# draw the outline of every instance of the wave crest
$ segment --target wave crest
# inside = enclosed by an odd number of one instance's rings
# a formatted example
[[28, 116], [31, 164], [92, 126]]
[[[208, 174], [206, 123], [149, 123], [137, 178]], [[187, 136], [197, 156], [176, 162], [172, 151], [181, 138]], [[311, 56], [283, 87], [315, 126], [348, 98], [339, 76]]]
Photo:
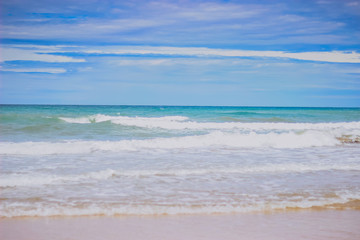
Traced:
[[143, 140], [100, 141], [92, 141], [74, 140], [59, 142], [21, 142], [17, 143], [11, 142], [4, 142], [0, 143], [0, 154], [22, 154], [29, 155], [64, 154], [80, 154], [97, 152], [101, 151], [110, 152], [135, 151], [143, 151], [156, 149], [161, 150], [194, 149], [208, 149], [212, 150], [216, 149], [243, 148], [259, 148], [263, 147], [280, 148], [299, 148], [310, 147], [333, 146], [341, 144], [339, 137], [336, 133], [320, 131], [311, 130], [300, 133], [294, 132], [277, 133], [275, 132], [265, 133], [258, 133], [254, 132], [246, 133], [227, 133], [219, 131], [212, 132], [208, 134], [181, 137], [163, 138], [155, 138]]
[[153, 117], [139, 117], [117, 116], [112, 116], [100, 114], [89, 116], [88, 117], [72, 118], [60, 117], [59, 119], [69, 123], [86, 124], [93, 123], [97, 123], [109, 121], [115, 124], [119, 124], [127, 126], [135, 126], [148, 128], [152, 128], [156, 127], [160, 128], [165, 125], [168, 124], [182, 122], [188, 120], [188, 118], [183, 116], [175, 116]]
[[103, 180], [107, 180], [113, 178], [127, 177], [132, 178], [155, 177], [161, 176], [165, 177], [196, 176], [216, 174], [222, 174], [226, 175], [231, 174], [244, 174], [275, 173], [279, 174], [284, 173], [300, 173], [324, 171], [360, 171], [360, 166], [355, 164], [341, 165], [334, 164], [332, 165], [297, 164], [266, 164], [268, 165], [251, 166], [247, 166], [235, 168], [222, 168], [188, 169], [166, 169], [132, 170], [121, 170], [107, 169], [94, 172], [90, 172], [76, 175], [46, 175], [42, 174], [38, 175], [30, 174], [5, 174], [0, 177], [0, 187], [38, 186], [41, 185], [53, 185], [67, 183], [79, 183]]
[[0, 216], [9, 218], [16, 217], [39, 217], [70, 216], [146, 216], [204, 214], [224, 214], [262, 212], [266, 212], [287, 211], [305, 209], [342, 209], [340, 210], [349, 209], [360, 210], [359, 195], [355, 196], [344, 196], [341, 198], [321, 199], [316, 201], [309, 199], [305, 199], [295, 202], [279, 202], [263, 201], [259, 200], [252, 203], [248, 203], [244, 202], [228, 204], [206, 204], [202, 205], [196, 204], [183, 204], [161, 205], [154, 204], [140, 205], [113, 203], [81, 203], [71, 204], [57, 203], [50, 205], [46, 203], [37, 203], [34, 209], [33, 204], [16, 202], [14, 203], [6, 203], [0, 206], [1, 211]]
[[339, 129], [360, 129], [360, 122], [344, 122], [322, 123], [297, 123], [275, 122], [255, 122], [249, 123], [233, 121], [227, 122], [201, 122], [191, 121], [188, 117], [182, 116], [151, 117], [139, 117], [117, 116], [111, 116], [98, 114], [92, 116], [77, 118], [70, 118], [60, 117], [60, 119], [69, 123], [88, 124], [109, 121], [114, 124], [147, 128], [160, 128], [170, 130], [186, 130], [184, 129], [199, 130], [209, 129], [216, 130], [233, 129], [256, 130], [316, 130]]

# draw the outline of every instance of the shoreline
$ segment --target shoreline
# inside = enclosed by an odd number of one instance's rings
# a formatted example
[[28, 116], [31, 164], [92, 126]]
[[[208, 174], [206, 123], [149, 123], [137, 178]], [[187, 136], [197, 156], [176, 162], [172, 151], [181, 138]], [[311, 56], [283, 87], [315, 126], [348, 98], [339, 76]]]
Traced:
[[312, 239], [316, 240], [335, 239], [360, 239], [360, 229], [357, 225], [360, 221], [360, 210], [320, 210], [318, 211], [292, 211], [268, 213], [250, 213], [236, 214], [194, 215], [141, 216], [119, 216], [115, 217], [107, 216], [52, 217], [6, 218], [0, 218], [0, 238], [6, 240], [18, 240], [27, 239], [31, 240], [52, 239], [56, 240], [65, 239], [85, 239], [90, 240], [105, 239], [109, 240], [114, 239], [187, 239], [276, 239]]
[[360, 211], [360, 200], [356, 199], [353, 199], [346, 202], [335, 203], [318, 206], [313, 206], [305, 208], [303, 207], [296, 207], [276, 208], [262, 209], [245, 211], [213, 212], [201, 212], [183, 213], [147, 213], [149, 214], [144, 213], [140, 214], [135, 213], [131, 214], [119, 213], [108, 214], [104, 213], [80, 214], [69, 215], [67, 214], [43, 215], [38, 215], [28, 216], [30, 215], [14, 216], [9, 217], [7, 216], [0, 216], [0, 220], [14, 220], [41, 219], [45, 218], [54, 219], [82, 218], [101, 218], [105, 217], [110, 218], [147, 217], [151, 218], [172, 217], [200, 216], [216, 216], [239, 215], [262, 215], [282, 214], [298, 212], [337, 211]]

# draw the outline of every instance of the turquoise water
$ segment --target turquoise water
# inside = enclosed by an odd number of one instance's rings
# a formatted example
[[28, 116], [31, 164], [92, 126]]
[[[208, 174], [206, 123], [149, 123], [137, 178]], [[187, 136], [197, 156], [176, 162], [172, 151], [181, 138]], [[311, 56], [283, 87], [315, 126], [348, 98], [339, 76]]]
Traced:
[[[1, 133], [0, 141], [20, 141], [29, 140], [29, 141], [83, 139], [112, 140], [153, 138], [157, 136], [166, 137], [186, 135], [191, 135], [198, 130], [198, 134], [205, 133], [204, 128], [190, 129], [186, 128], [186, 124], [178, 131], [170, 131], [175, 129], [167, 129], [165, 132], [162, 127], [151, 127], [151, 122], [152, 118], [159, 118], [169, 116], [181, 116], [187, 118], [186, 122], [192, 121], [201, 123], [208, 122], [215, 123], [238, 122], [248, 123], [255, 122], [260, 123], [264, 122], [279, 123], [317, 123], [340, 122], [353, 122], [360, 121], [360, 108], [300, 108], [258, 107], [193, 107], [181, 106], [177, 107], [165, 106], [78, 106], [34, 105], [1, 105], [0, 109]], [[117, 120], [110, 117], [116, 118], [127, 117], [134, 118], [138, 117], [149, 118], [143, 120], [149, 122], [150, 126], [145, 128], [140, 126], [128, 124], [124, 125], [120, 124], [113, 124]], [[76, 119], [87, 118], [91, 123], [90, 125], [76, 124]], [[98, 115], [108, 116], [108, 119], [103, 119]], [[165, 130], [167, 123], [163, 121]]]
[[285, 210], [289, 208], [343, 208], [360, 209], [360, 108], [354, 108], [207, 107], [169, 106], [69, 106], [37, 105], [0, 105], [0, 156], [1, 162], [0, 188], [1, 192], [0, 213], [1, 217], [38, 216], [117, 215], [138, 215], [234, 213]]

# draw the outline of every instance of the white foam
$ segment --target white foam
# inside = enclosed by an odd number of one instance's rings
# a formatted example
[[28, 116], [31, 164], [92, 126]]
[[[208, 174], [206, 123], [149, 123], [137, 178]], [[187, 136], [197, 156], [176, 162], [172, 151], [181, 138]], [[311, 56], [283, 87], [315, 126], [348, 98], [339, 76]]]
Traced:
[[138, 117], [116, 116], [112, 116], [106, 115], [99, 114], [86, 117], [74, 118], [70, 118], [60, 117], [60, 119], [69, 123], [76, 123], [81, 124], [96, 123], [108, 121], [111, 121], [112, 123], [119, 124], [127, 126], [134, 126], [148, 128], [164, 128], [161, 126], [166, 126], [169, 124], [177, 123], [188, 120], [188, 118], [183, 116], [176, 116], [154, 117]]
[[222, 214], [239, 213], [258, 212], [284, 210], [288, 208], [301, 208], [306, 209], [314, 207], [323, 207], [331, 208], [331, 204], [344, 204], [354, 199], [359, 199], [359, 195], [357, 194], [349, 198], [345, 196], [338, 198], [322, 198], [315, 201], [312, 199], [304, 199], [295, 202], [291, 201], [278, 201], [262, 199], [254, 199], [250, 202], [244, 201], [240, 202], [224, 203], [198, 204], [192, 205], [188, 203], [182, 203], [167, 205], [159, 205], [155, 203], [143, 204], [136, 204], [106, 203], [78, 204], [70, 203], [66, 204], [62, 203], [50, 203], [46, 202], [36, 203], [24, 203], [20, 202], [4, 203], [0, 204], [0, 217], [33, 217], [66, 216], [92, 216], [96, 215], [115, 216], [121, 215], [126, 216], [172, 215], [197, 214]]
[[31, 174], [12, 174], [4, 175], [0, 176], [0, 187], [8, 187], [27, 186], [48, 185], [55, 184], [59, 184], [69, 182], [79, 182], [89, 180], [102, 180], [107, 179], [115, 175], [116, 173], [113, 169], [109, 169], [96, 172], [91, 172], [83, 174], [77, 175], [57, 175], [35, 174], [37, 175]]
[[53, 206], [45, 206], [38, 204], [34, 209], [34, 205], [28, 205], [24, 204], [20, 205], [12, 204], [7, 204], [0, 208], [1, 209], [0, 216], [5, 217], [38, 217], [61, 216], [92, 216], [96, 215], [115, 216], [121, 215], [122, 216], [127, 216], [172, 215], [197, 214], [214, 214], [237, 213], [260, 211], [267, 207], [262, 205], [258, 206], [235, 206], [231, 205], [199, 206], [193, 207], [184, 205], [172, 206], [163, 206], [149, 205], [141, 206], [125, 205], [115, 206], [104, 204], [103, 206], [96, 204], [89, 205], [85, 209], [84, 207], [78, 208], [70, 206], [61, 206], [60, 204]]
[[261, 123], [225, 122], [202, 122], [190, 121], [188, 117], [180, 116], [152, 117], [138, 117], [116, 116], [112, 116], [97, 114], [89, 117], [73, 118], [59, 118], [70, 123], [78, 123], [85, 124], [97, 122], [111, 121], [112, 123], [127, 126], [131, 126], [147, 128], [159, 128], [171, 130], [183, 130], [187, 129], [194, 130], [201, 130], [208, 129], [213, 130], [220, 129], [218, 130], [231, 129], [240, 129], [252, 131], [265, 130], [317, 130], [340, 129], [360, 129], [360, 122], [348, 122], [326, 123], [295, 123], [271, 122]]
[[3, 174], [0, 178], [0, 187], [13, 187], [28, 186], [51, 185], [70, 183], [82, 183], [95, 180], [105, 180], [120, 177], [129, 177], [133, 178], [146, 177], [155, 177], [162, 176], [166, 177], [179, 176], [205, 176], [213, 174], [219, 175], [238, 174], [260, 174], [279, 173], [298, 173], [324, 171], [360, 171], [360, 165], [353, 164], [343, 165], [322, 165], [286, 164], [269, 164], [265, 165], [233, 168], [212, 168], [190, 169], [164, 169], [142, 170], [120, 170], [108, 169], [95, 172], [91, 172], [77, 175], [68, 175], [22, 174]]
[[280, 133], [272, 132], [263, 134], [254, 132], [246, 133], [226, 133], [218, 131], [203, 135], [187, 136], [183, 137], [161, 138], [157, 138], [142, 140], [103, 141], [89, 141], [77, 140], [58, 142], [0, 142], [0, 154], [16, 154], [35, 155], [58, 154], [76, 154], [91, 153], [101, 151], [115, 152], [130, 151], [141, 151], [155, 149], [164, 150], [206, 148], [216, 149], [233, 148], [252, 148], [261, 147], [284, 148], [297, 148], [327, 146], [334, 146], [341, 143], [337, 138], [339, 133], [310, 130], [302, 133], [290, 132]]

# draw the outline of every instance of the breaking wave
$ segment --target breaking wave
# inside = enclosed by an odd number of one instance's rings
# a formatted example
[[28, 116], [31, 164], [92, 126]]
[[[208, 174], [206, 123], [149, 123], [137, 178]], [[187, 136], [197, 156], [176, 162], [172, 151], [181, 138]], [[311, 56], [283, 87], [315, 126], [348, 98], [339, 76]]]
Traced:
[[22, 203], [20, 202], [3, 204], [0, 208], [1, 212], [0, 217], [33, 217], [66, 216], [148, 216], [171, 215], [206, 214], [227, 214], [257, 212], [268, 212], [292, 210], [307, 209], [351, 209], [360, 210], [360, 201], [355, 199], [359, 199], [359, 195], [351, 195], [340, 198], [323, 198], [315, 201], [310, 199], [304, 199], [300, 201], [293, 202], [285, 201], [278, 202], [262, 200], [258, 200], [250, 204], [248, 203], [207, 204], [199, 205], [186, 204], [158, 205], [156, 203], [144, 205], [123, 204], [113, 203], [87, 203], [65, 204], [61, 202], [49, 204], [47, 203]]
[[60, 119], [66, 122], [71, 123], [86, 124], [110, 121], [112, 123], [127, 126], [131, 126], [147, 128], [154, 128], [173, 129], [177, 130], [186, 129], [200, 130], [205, 129], [232, 129], [236, 128], [240, 129], [257, 130], [303, 130], [312, 129], [316, 130], [340, 128], [345, 129], [360, 129], [360, 122], [343, 122], [321, 123], [297, 123], [275, 122], [254, 122], [250, 123], [240, 122], [202, 122], [190, 121], [188, 117], [180, 116], [154, 117], [138, 117], [112, 116], [98, 114], [89, 117], [73, 118], [68, 118], [60, 117]]
[[339, 165], [290, 164], [267, 164], [269, 165], [248, 166], [233, 168], [182, 169], [170, 169], [136, 170], [120, 170], [108, 169], [95, 172], [91, 172], [75, 175], [71, 175], [29, 174], [5, 174], [0, 177], [0, 187], [38, 186], [41, 185], [53, 185], [67, 183], [79, 183], [102, 180], [106, 180], [114, 178], [127, 177], [133, 178], [154, 177], [162, 176], [167, 177], [172, 176], [176, 177], [183, 176], [196, 176], [216, 174], [251, 174], [288, 173], [300, 173], [324, 171], [360, 171], [360, 166], [355, 164]]
[[0, 142], [0, 154], [22, 154], [29, 155], [64, 154], [78, 154], [98, 152], [111, 152], [134, 151], [151, 150], [155, 149], [162, 150], [195, 149], [207, 149], [215, 150], [239, 148], [259, 148], [263, 147], [278, 148], [301, 148], [312, 147], [333, 146], [341, 144], [347, 141], [341, 141], [341, 138], [352, 139], [337, 132], [332, 132], [312, 130], [301, 132], [293, 132], [277, 133], [278, 132], [261, 133], [252, 132], [246, 133], [228, 133], [219, 131], [215, 131], [208, 134], [200, 135], [165, 138], [156, 138], [141, 140], [102, 141], [95, 141], [73, 140], [58, 142]]
[[114, 124], [118, 124], [126, 126], [132, 126], [146, 128], [159, 128], [171, 130], [179, 130], [190, 129], [194, 130], [215, 129], [233, 129], [256, 130], [316, 130], [339, 129], [360, 129], [360, 122], [345, 122], [323, 123], [296, 123], [274, 122], [255, 122], [251, 123], [239, 122], [202, 122], [190, 121], [189, 117], [181, 116], [151, 117], [138, 117], [116, 116], [97, 114], [89, 117], [71, 118], [60, 117], [61, 120], [70, 123], [85, 124], [109, 121]]
[[188, 117], [178, 116], [152, 117], [138, 117], [116, 116], [112, 116], [106, 115], [99, 114], [87, 117], [73, 118], [60, 117], [59, 119], [69, 123], [85, 124], [92, 123], [96, 123], [110, 121], [113, 123], [128, 126], [135, 126], [149, 128], [161, 128], [165, 127], [169, 124], [174, 124], [188, 120]]

